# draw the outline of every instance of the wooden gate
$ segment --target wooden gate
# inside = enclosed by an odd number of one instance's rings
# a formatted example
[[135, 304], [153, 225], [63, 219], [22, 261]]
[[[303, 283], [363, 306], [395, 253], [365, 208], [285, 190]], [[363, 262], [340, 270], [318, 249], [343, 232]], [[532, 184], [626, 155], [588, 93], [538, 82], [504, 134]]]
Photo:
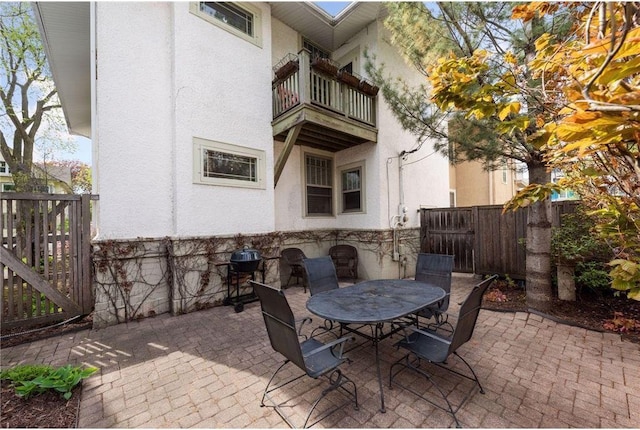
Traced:
[[454, 255], [454, 272], [474, 273], [474, 261], [473, 254], [475, 233], [474, 229], [473, 208], [461, 208], [425, 209], [421, 210], [421, 252]]
[[0, 249], [0, 269], [2, 273], [2, 304], [0, 311], [3, 328], [34, 326], [62, 320], [90, 313], [93, 305], [91, 286], [90, 233], [90, 195], [66, 195], [11, 193], [0, 193], [2, 215], [0, 225], [2, 245]]
[[[503, 214], [503, 205], [454, 208], [421, 209], [421, 252], [454, 255], [454, 271], [481, 274], [507, 274], [514, 279], [524, 280], [526, 276], [526, 251], [524, 243], [526, 236], [527, 210], [510, 211]], [[574, 201], [552, 202], [552, 226], [559, 226], [562, 214], [575, 212], [578, 202]]]

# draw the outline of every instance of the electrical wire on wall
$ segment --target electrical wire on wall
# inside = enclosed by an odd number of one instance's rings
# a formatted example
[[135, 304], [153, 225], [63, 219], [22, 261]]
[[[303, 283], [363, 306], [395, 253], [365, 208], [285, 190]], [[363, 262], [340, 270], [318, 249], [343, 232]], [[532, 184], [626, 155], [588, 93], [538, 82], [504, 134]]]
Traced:
[[[407, 160], [408, 156], [420, 150], [424, 142], [419, 143], [416, 147], [409, 151], [401, 151], [398, 156], [387, 158], [386, 168], [387, 184], [387, 204], [388, 208], [389, 225], [392, 231], [392, 260], [399, 262], [398, 275], [401, 279], [402, 275], [401, 271], [403, 267], [406, 275], [406, 259], [401, 260], [399, 242], [397, 229], [403, 226], [408, 220], [408, 209], [405, 205], [404, 196], [403, 168], [407, 166], [421, 161], [435, 154], [438, 151], [434, 151], [416, 160], [406, 163], [402, 162]], [[389, 168], [394, 159], [398, 159], [398, 176], [399, 198], [397, 214], [392, 215], [391, 204], [390, 179]]]

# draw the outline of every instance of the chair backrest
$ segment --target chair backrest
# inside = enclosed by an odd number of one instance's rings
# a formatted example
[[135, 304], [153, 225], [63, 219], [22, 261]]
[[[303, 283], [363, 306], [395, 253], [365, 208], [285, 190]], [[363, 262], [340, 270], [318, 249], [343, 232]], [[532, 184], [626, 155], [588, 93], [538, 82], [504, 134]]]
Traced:
[[357, 249], [351, 245], [343, 244], [339, 244], [341, 245], [336, 245], [332, 246], [329, 250], [329, 255], [334, 259], [358, 259]]
[[451, 279], [454, 263], [454, 256], [450, 255], [419, 253], [417, 258], [415, 280], [434, 284], [443, 289], [448, 293], [451, 291]]
[[272, 348], [306, 372], [306, 368], [295, 326], [295, 321], [293, 313], [283, 292], [272, 287], [255, 281], [250, 281], [256, 294], [260, 301], [263, 317]]
[[281, 256], [286, 260], [288, 264], [302, 264], [302, 260], [306, 257], [304, 253], [301, 249], [292, 247], [293, 248], [286, 248], [281, 251]]
[[[450, 255], [422, 253], [419, 253], [417, 258], [415, 280], [423, 282], [427, 282], [443, 289], [447, 294], [451, 292], [452, 273], [454, 265], [454, 256]], [[440, 303], [438, 310], [444, 312], [448, 309], [449, 303], [449, 294]]]
[[483, 296], [489, 286], [497, 279], [497, 275], [494, 275], [476, 285], [475, 285], [463, 303], [460, 308], [458, 320], [453, 334], [451, 339], [451, 343], [449, 347], [449, 354], [453, 353], [459, 347], [471, 338], [474, 330], [481, 306]]
[[311, 295], [312, 295], [322, 292], [339, 288], [338, 280], [334, 264], [330, 256], [323, 256], [325, 257], [311, 258], [304, 259], [303, 262]]

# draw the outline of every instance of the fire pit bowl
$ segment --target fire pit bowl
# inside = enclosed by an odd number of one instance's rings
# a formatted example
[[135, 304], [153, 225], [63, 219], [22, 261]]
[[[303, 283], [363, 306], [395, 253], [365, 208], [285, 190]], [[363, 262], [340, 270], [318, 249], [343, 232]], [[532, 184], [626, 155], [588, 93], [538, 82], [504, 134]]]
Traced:
[[235, 250], [231, 255], [230, 262], [234, 271], [248, 273], [258, 270], [259, 265], [262, 260], [261, 254], [258, 250], [249, 248], [247, 245], [243, 249]]

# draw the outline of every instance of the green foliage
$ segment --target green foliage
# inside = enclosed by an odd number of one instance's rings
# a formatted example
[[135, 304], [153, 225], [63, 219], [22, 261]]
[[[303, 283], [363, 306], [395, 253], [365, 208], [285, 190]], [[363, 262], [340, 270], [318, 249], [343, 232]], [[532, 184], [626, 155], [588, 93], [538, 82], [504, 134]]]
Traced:
[[599, 254], [608, 249], [606, 242], [598, 238], [592, 231], [595, 225], [595, 221], [587, 215], [580, 206], [575, 213], [567, 213], [562, 215], [561, 226], [552, 228], [552, 240], [551, 244], [552, 256], [559, 262], [563, 264], [572, 264], [594, 258]]
[[91, 367], [84, 368], [68, 365], [57, 368], [53, 368], [45, 365], [20, 365], [4, 371], [0, 375], [0, 379], [5, 380], [10, 380], [15, 388], [16, 392], [19, 396], [27, 398], [33, 395], [39, 394], [51, 389], [57, 391], [67, 400], [71, 398], [73, 389], [81, 380], [87, 378], [99, 369]]
[[26, 364], [28, 365], [19, 365], [0, 372], [0, 380], [8, 380], [12, 382], [23, 381], [28, 381], [49, 373], [54, 369], [50, 366], [46, 365], [37, 365], [39, 364], [32, 365]]
[[587, 288], [599, 293], [603, 292], [610, 291], [612, 281], [610, 276], [606, 267], [606, 263], [599, 261], [587, 261], [583, 262], [579, 262], [576, 266], [575, 275], [575, 281], [577, 285], [583, 288]]
[[34, 155], [36, 148], [42, 153], [48, 152], [44, 146], [52, 146], [59, 132], [66, 132], [66, 126], [62, 117], [57, 92], [53, 84], [44, 49], [29, 2], [0, 2], [0, 99], [3, 113], [0, 117], [0, 152], [10, 168], [17, 192], [31, 192], [38, 189], [39, 182], [34, 169]]

